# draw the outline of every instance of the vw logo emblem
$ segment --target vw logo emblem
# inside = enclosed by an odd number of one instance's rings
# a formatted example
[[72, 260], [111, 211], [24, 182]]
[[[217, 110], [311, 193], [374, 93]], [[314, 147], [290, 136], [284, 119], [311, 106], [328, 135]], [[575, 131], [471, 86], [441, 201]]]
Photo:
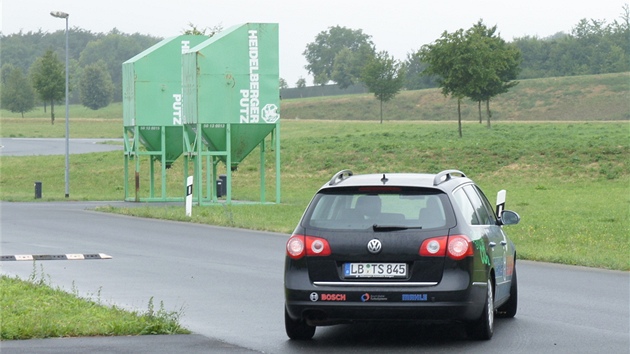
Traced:
[[382, 249], [382, 245], [380, 240], [376, 239], [373, 239], [368, 242], [367, 247], [368, 251], [373, 254], [378, 254]]

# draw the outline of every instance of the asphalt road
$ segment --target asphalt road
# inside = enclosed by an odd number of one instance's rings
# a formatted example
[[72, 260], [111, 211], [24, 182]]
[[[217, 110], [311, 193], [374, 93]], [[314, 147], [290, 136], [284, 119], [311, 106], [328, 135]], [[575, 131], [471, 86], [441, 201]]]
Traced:
[[[54, 155], [65, 155], [65, 138], [0, 138], [0, 156]], [[69, 139], [69, 154], [76, 154], [111, 151], [118, 150], [123, 151], [122, 139]]]
[[[519, 287], [519, 307], [516, 319], [497, 319], [493, 340], [485, 342], [467, 341], [461, 327], [456, 325], [429, 326], [417, 324], [362, 324], [318, 328], [313, 341], [290, 342], [284, 333], [282, 275], [285, 242], [288, 235], [112, 215], [88, 210], [99, 203], [60, 202], [56, 203], [0, 203], [1, 255], [45, 254], [52, 255], [106, 253], [114, 258], [106, 260], [5, 261], [0, 262], [1, 272], [26, 279], [33, 274], [44, 275], [54, 285], [103, 302], [134, 310], [146, 310], [151, 297], [155, 304], [163, 303], [166, 310], [182, 311], [181, 323], [196, 334], [189, 336], [57, 339], [0, 342], [1, 353], [143, 352], [234, 353], [262, 352], [269, 353], [321, 352], [334, 353], [402, 353], [419, 350], [431, 353], [463, 351], [477, 353], [628, 353], [630, 349], [630, 273], [522, 261], [518, 261]], [[123, 202], [108, 203], [117, 206]]]

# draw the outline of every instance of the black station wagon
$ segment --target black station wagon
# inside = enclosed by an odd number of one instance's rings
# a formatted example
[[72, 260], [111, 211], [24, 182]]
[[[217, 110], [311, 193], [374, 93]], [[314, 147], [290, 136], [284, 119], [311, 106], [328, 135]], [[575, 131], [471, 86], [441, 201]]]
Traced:
[[317, 326], [364, 321], [392, 320], [429, 321], [459, 321], [465, 323], [469, 336], [476, 339], [491, 339], [495, 315], [512, 318], [517, 312], [516, 249], [502, 229], [502, 225], [517, 224], [521, 218], [515, 212], [504, 210], [505, 190], [498, 192], [496, 207], [491, 205], [479, 187], [459, 170], [448, 170], [435, 174], [393, 173], [357, 175], [344, 169], [318, 190], [286, 245], [285, 278], [285, 329], [290, 339], [309, 339], [313, 337]]

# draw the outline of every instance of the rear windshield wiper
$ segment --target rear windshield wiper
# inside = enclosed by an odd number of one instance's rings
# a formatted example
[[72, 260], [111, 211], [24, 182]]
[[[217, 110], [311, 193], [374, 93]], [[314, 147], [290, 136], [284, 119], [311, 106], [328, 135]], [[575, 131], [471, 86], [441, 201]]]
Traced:
[[413, 229], [422, 229], [422, 226], [408, 226], [388, 225], [382, 225], [374, 224], [372, 227], [374, 232], [375, 231], [379, 231], [383, 232], [390, 231], [395, 231]]

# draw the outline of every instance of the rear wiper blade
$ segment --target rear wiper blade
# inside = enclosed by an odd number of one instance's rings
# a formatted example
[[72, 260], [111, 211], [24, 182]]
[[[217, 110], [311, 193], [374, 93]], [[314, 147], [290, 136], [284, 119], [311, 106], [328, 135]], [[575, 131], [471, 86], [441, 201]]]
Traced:
[[422, 229], [422, 226], [409, 226], [389, 225], [382, 225], [374, 224], [372, 227], [374, 231], [395, 231], [413, 229]]

